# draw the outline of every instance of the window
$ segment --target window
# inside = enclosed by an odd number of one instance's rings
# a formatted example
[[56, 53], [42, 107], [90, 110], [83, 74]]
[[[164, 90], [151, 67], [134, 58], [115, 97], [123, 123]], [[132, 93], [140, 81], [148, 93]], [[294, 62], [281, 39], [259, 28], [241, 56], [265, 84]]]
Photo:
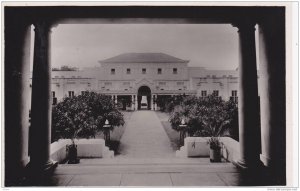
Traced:
[[123, 82], [124, 87], [125, 86], [129, 86], [130, 84], [130, 82]]
[[238, 99], [237, 90], [232, 90], [232, 97], [231, 95], [230, 100], [234, 102], [234, 103], [238, 103]]
[[177, 84], [178, 86], [183, 85], [184, 85], [184, 82], [177, 82]]
[[105, 82], [104, 85], [107, 86], [111, 86], [112, 84], [112, 82]]
[[74, 97], [74, 91], [68, 91], [69, 97]]
[[111, 75], [114, 75], [115, 73], [115, 69], [113, 67], [111, 70]]
[[146, 68], [142, 68], [142, 74], [146, 74]]
[[237, 97], [237, 90], [233, 90], [232, 92], [232, 96], [235, 97]]
[[56, 105], [57, 103], [57, 98], [55, 96], [55, 91], [52, 91], [52, 105]]
[[202, 92], [201, 90], [201, 95], [202, 97], [206, 97], [207, 95], [207, 91], [203, 90]]
[[215, 96], [219, 96], [219, 91], [217, 90], [213, 90], [213, 95]]
[[162, 70], [163, 69], [159, 68], [158, 67], [157, 74], [162, 74]]
[[205, 76], [204, 78], [200, 78], [200, 82], [205, 82], [206, 83], [207, 82], [207, 78]]
[[88, 91], [81, 91], [81, 95], [86, 95]]
[[159, 82], [159, 85], [166, 85], [166, 82]]
[[173, 74], [177, 74], [177, 68], [173, 68]]
[[55, 97], [53, 97], [53, 100], [52, 105], [56, 105], [57, 103], [57, 98]]
[[131, 74], [131, 69], [129, 68], [126, 69], [126, 74]]

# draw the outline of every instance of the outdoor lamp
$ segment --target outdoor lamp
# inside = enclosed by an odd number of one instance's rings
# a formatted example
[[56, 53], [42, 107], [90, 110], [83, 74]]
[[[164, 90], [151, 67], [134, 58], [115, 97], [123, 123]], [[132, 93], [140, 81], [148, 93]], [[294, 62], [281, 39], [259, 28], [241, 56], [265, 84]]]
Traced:
[[182, 118], [180, 126], [179, 124], [180, 130], [180, 142], [182, 146], [184, 143], [184, 138], [187, 136], [185, 135], [187, 126], [185, 122], [185, 119], [183, 118]]
[[185, 122], [184, 117], [181, 121], [181, 125], [185, 125]]
[[104, 127], [104, 139], [105, 141], [109, 141], [110, 139], [110, 131], [109, 130], [111, 129], [109, 129], [111, 126], [109, 123], [108, 119], [106, 119], [105, 123], [103, 127]]

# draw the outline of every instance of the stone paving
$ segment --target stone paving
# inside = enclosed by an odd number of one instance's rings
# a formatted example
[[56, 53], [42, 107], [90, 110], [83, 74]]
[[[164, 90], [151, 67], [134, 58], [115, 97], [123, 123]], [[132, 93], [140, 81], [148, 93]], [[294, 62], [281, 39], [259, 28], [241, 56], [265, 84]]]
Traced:
[[120, 141], [119, 149], [121, 153], [117, 157], [128, 158], [168, 158], [175, 157], [175, 152], [172, 150], [170, 141], [160, 122], [159, 118], [157, 116], [154, 111], [139, 111], [133, 113], [131, 117], [126, 126], [126, 129]]
[[168, 187], [173, 186], [234, 186], [239, 185], [239, 181], [238, 170], [230, 163], [221, 163], [211, 164], [207, 158], [181, 159], [138, 159], [128, 160], [126, 159], [116, 158], [111, 160], [91, 159], [83, 159], [79, 165], [59, 165], [51, 179], [48, 185], [65, 186], [152, 186], [159, 187], [164, 186]]
[[138, 186], [147, 187], [205, 187], [245, 186], [259, 186], [278, 185], [271, 178], [271, 174], [261, 171], [256, 171], [252, 174], [244, 173], [240, 171], [230, 163], [210, 163], [208, 158], [168, 159], [138, 159], [130, 160], [119, 158], [120, 159], [115, 158], [111, 160], [93, 159], [82, 159], [81, 163], [73, 165], [69, 164], [60, 164], [54, 172], [52, 176], [43, 180], [36, 180], [36, 183], [29, 183], [24, 185], [31, 186], [67, 186], [76, 187], [80, 186], [95, 187], [105, 187], [110, 186], [114, 187], [125, 186], [134, 187]]

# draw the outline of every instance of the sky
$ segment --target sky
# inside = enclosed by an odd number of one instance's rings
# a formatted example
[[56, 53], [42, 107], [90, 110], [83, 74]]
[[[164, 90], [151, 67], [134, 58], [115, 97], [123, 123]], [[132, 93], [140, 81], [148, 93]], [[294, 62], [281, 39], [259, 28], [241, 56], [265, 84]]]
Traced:
[[76, 24], [61, 24], [52, 29], [51, 38], [51, 48], [52, 46], [51, 57], [52, 67], [59, 67], [65, 65], [79, 68], [100, 66], [98, 61], [102, 60], [125, 53], [136, 52], [162, 52], [178, 58], [190, 61], [188, 66], [196, 66], [217, 69], [236, 69], [238, 65], [238, 33], [236, 28], [228, 24], [86, 24], [82, 25]]

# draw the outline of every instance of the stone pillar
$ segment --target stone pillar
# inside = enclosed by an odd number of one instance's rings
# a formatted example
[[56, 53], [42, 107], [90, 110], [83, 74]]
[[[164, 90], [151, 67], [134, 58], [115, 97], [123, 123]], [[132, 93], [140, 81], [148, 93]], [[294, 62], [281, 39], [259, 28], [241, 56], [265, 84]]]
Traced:
[[5, 186], [12, 186], [17, 184], [24, 174], [26, 166], [28, 162], [28, 134], [29, 126], [30, 94], [30, 42], [31, 37], [30, 35], [31, 31], [30, 24], [26, 24], [21, 18], [17, 18], [13, 21], [13, 15], [9, 16], [4, 17], [10, 21], [5, 22], [5, 55], [4, 59], [5, 65], [5, 89], [4, 87], [5, 95], [5, 132]]
[[261, 163], [259, 158], [260, 150], [260, 137], [258, 100], [257, 70], [256, 65], [255, 35], [255, 22], [250, 22], [244, 21], [234, 26], [238, 27], [239, 39], [239, 69], [238, 67], [239, 75], [239, 99], [238, 103], [239, 119], [239, 132], [240, 154], [240, 159], [235, 163], [240, 167], [244, 169], [259, 167]]
[[136, 93], [135, 98], [135, 110], [138, 110], [138, 95]]
[[269, 167], [274, 170], [282, 180], [278, 181], [285, 183], [286, 165], [286, 115], [286, 107], [285, 102], [286, 98], [285, 94], [286, 90], [285, 47], [285, 29], [284, 12], [282, 12], [282, 16], [278, 15], [271, 15], [261, 22], [259, 26], [259, 50], [260, 72], [259, 83], [260, 81], [260, 96], [261, 118], [261, 134], [262, 148], [261, 159], [265, 166]]
[[51, 100], [51, 73], [50, 50], [50, 31], [51, 27], [49, 23], [43, 22], [39, 22], [34, 25], [35, 27], [35, 34], [34, 53], [33, 66], [32, 89], [32, 109], [31, 113], [32, 119], [31, 118], [32, 123], [30, 131], [30, 151], [30, 162], [29, 169], [31, 173], [30, 175], [37, 176], [37, 177], [41, 174], [48, 172], [57, 166], [57, 163], [50, 159], [51, 128], [51, 115], [52, 111]]
[[135, 104], [134, 99], [134, 95], [131, 95], [131, 110], [134, 110], [135, 109], [134, 102]]
[[119, 103], [118, 102], [117, 99], [117, 95], [115, 95], [115, 104]]
[[154, 110], [154, 95], [151, 95], [151, 110]]
[[153, 94], [153, 110], [156, 110], [156, 96], [157, 95]]

